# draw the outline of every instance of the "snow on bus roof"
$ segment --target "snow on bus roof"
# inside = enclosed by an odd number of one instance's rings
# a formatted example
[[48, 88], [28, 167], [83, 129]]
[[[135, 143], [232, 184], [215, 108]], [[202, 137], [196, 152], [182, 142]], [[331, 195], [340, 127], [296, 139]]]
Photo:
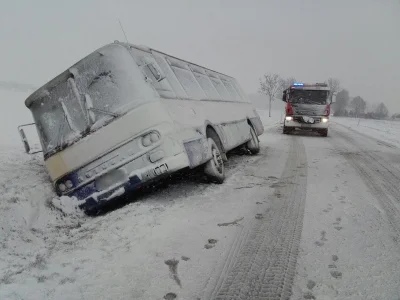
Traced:
[[171, 58], [176, 59], [183, 62], [202, 68], [208, 71], [216, 73], [230, 78], [235, 78], [231, 76], [225, 74], [211, 69], [194, 63], [177, 57], [166, 53], [144, 45], [137, 45], [129, 43], [120, 42], [118, 41], [113, 42], [122, 45], [126, 47], [133, 47], [137, 49], [151, 53], [151, 51], [153, 51], [159, 54], [164, 55]]
[[157, 53], [189, 64], [195, 66], [202, 68], [205, 70], [236, 80], [234, 77], [216, 71], [202, 66], [182, 59], [165, 53], [149, 47], [142, 45], [137, 45], [129, 43], [120, 42], [116, 40], [112, 43], [107, 44], [95, 50], [77, 62], [73, 64], [70, 68], [68, 68], [63, 72], [46, 83], [31, 94], [25, 101], [25, 106], [29, 108], [36, 99], [42, 96], [47, 93], [47, 88], [55, 85], [69, 76], [75, 65], [76, 65], [83, 60], [94, 53], [101, 51], [103, 49], [116, 44], [128, 48], [133, 47], [140, 50], [151, 53], [152, 50]]

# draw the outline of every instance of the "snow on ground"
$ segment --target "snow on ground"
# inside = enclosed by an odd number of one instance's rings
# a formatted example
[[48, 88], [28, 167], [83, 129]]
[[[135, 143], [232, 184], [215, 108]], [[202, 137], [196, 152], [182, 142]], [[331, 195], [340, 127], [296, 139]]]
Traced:
[[302, 137], [306, 148], [308, 160], [308, 174], [307, 195], [300, 252], [294, 290], [293, 300], [302, 299], [346, 300], [385, 299], [400, 299], [400, 267], [399, 234], [400, 224], [395, 220], [400, 218], [399, 191], [397, 187], [400, 176], [400, 164], [398, 149], [377, 143], [369, 137], [365, 137], [334, 123], [330, 128], [329, 137], [324, 139], [307, 136]]
[[[292, 223], [280, 217], [278, 208], [286, 196], [303, 195], [305, 206], [302, 236], [292, 299], [398, 299], [400, 282], [398, 244], [400, 228], [399, 215], [400, 208], [396, 200], [399, 193], [395, 186], [400, 168], [396, 146], [396, 124], [385, 124], [391, 135], [373, 136], [377, 129], [382, 130], [376, 123], [359, 131], [368, 136], [358, 135], [357, 125], [351, 120], [334, 118], [329, 137], [325, 138], [310, 134], [283, 135], [279, 124], [283, 118], [282, 111], [273, 111], [270, 119], [267, 111], [258, 110], [267, 132], [261, 137], [261, 154], [255, 157], [231, 155], [227, 166], [227, 181], [222, 185], [208, 185], [196, 176], [179, 175], [148, 192], [144, 191], [135, 201], [96, 218], [90, 218], [75, 210], [68, 198], [57, 198], [53, 191], [40, 154], [31, 156], [24, 153], [15, 126], [28, 121], [30, 116], [21, 101], [12, 110], [22, 119], [7, 117], [7, 132], [2, 132], [3, 143], [0, 152], [0, 299], [48, 300], [53, 299], [173, 299], [209, 299], [218, 292], [236, 260], [248, 267], [245, 257], [239, 255], [241, 249], [249, 251], [259, 263], [274, 263], [276, 257], [282, 258], [282, 248], [256, 243], [252, 230], [259, 224], [268, 224], [270, 218], [277, 222], [271, 232], [285, 228], [282, 224]], [[267, 228], [258, 233], [277, 244], [288, 237], [270, 237]], [[250, 266], [251, 276], [257, 276], [266, 269]], [[266, 248], [259, 252], [250, 247], [252, 243]], [[279, 272], [280, 264], [268, 271]]]
[[[125, 299], [129, 296], [134, 299], [153, 299], [168, 292], [174, 283], [166, 265], [151, 290], [144, 289], [152, 278], [143, 274], [148, 268], [156, 271], [159, 267], [159, 260], [178, 259], [182, 280], [187, 272], [191, 271], [194, 265], [199, 273], [206, 274], [215, 262], [215, 257], [207, 263], [207, 258], [201, 257], [208, 253], [203, 245], [215, 246], [207, 240], [213, 236], [198, 237], [202, 231], [214, 229], [216, 223], [225, 223], [241, 217], [236, 213], [239, 207], [246, 211], [248, 204], [244, 197], [238, 198], [234, 206], [216, 216], [210, 213], [210, 203], [223, 198], [221, 187], [213, 187], [197, 182], [178, 181], [173, 188], [146, 196], [144, 201], [137, 202], [98, 218], [88, 218], [74, 208], [69, 198], [57, 198], [54, 193], [43, 163], [41, 154], [29, 155], [23, 152], [23, 147], [16, 129], [18, 125], [32, 122], [31, 114], [23, 102], [28, 93], [1, 90], [0, 99], [7, 110], [1, 110], [1, 119], [5, 121], [0, 132], [2, 144], [0, 152], [0, 189], [1, 193], [0, 210], [0, 299], [77, 299], [84, 295], [83, 299]], [[267, 112], [260, 110], [266, 129], [273, 127], [279, 122], [280, 112], [273, 112], [270, 119]], [[243, 157], [235, 157], [228, 172], [232, 177], [226, 186], [236, 185], [234, 162], [243, 162]], [[185, 215], [194, 213], [199, 216], [194, 219], [186, 219]], [[108, 283], [105, 287], [107, 291], [98, 288], [98, 284], [104, 284], [105, 279]], [[76, 285], [77, 277], [80, 282], [78, 288], [71, 291], [71, 287]], [[182, 259], [185, 255], [191, 257], [192, 263]], [[179, 246], [180, 241], [185, 241], [186, 246]], [[28, 138], [38, 139], [32, 133]], [[240, 192], [235, 194], [245, 194], [245, 189]], [[176, 235], [177, 228], [183, 229]], [[217, 232], [222, 231], [224, 227], [218, 228]], [[226, 243], [222, 239], [219, 244]], [[241, 180], [240, 184], [247, 184]]]
[[400, 121], [381, 120], [361, 119], [351, 118], [337, 117], [333, 117], [331, 122], [337, 123], [357, 132], [367, 135], [375, 139], [395, 145], [400, 148]]

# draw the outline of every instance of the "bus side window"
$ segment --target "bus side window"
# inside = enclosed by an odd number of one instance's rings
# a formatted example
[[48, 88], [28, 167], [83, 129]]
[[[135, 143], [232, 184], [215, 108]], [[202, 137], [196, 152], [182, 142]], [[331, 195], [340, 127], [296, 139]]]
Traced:
[[176, 76], [172, 70], [166, 59], [166, 57], [162, 54], [152, 51], [152, 55], [157, 63], [157, 64], [161, 69], [166, 78], [166, 79], [162, 81], [168, 81], [169, 85], [170, 85], [173, 92], [174, 92], [175, 96], [174, 98], [187, 98], [188, 96], [182, 86], [179, 82]]
[[200, 67], [192, 65], [189, 65], [190, 68], [193, 74], [201, 87], [205, 93], [207, 97], [205, 98], [208, 100], [221, 100], [221, 97], [209, 78], [206, 74], [204, 70]]
[[222, 99], [226, 101], [229, 101], [230, 95], [226, 88], [219, 77], [218, 76], [218, 75], [210, 71], [206, 71], [206, 73], [210, 79], [215, 88], [221, 96]]
[[149, 81], [161, 97], [170, 98], [177, 98], [171, 86], [160, 68], [152, 55], [152, 54], [146, 52], [135, 48], [131, 48], [130, 50], [135, 59], [136, 63], [142, 71], [147, 81]]
[[200, 100], [205, 99], [207, 95], [199, 84], [191, 70], [188, 64], [179, 60], [174, 58], [168, 57], [167, 60], [171, 68], [177, 79], [180, 83], [190, 99], [196, 100]]
[[245, 97], [243, 96], [242, 92], [238, 83], [235, 79], [232, 78], [231, 81], [231, 83], [235, 89], [237, 93], [238, 93], [241, 100], [238, 101], [242, 102], [247, 102]]
[[222, 82], [229, 93], [230, 95], [230, 100], [232, 101], [236, 101], [238, 102], [242, 100], [241, 97], [233, 86], [228, 78], [222, 78], [222, 76], [220, 76]]

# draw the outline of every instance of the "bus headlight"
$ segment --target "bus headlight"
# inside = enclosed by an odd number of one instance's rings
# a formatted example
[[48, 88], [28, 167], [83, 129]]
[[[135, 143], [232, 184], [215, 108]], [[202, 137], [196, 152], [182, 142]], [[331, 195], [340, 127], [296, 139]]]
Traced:
[[322, 118], [322, 123], [327, 123], [329, 119], [327, 118]]
[[143, 137], [142, 142], [143, 146], [147, 147], [151, 145], [152, 143], [150, 137], [150, 135], [145, 135], [147, 136]]
[[70, 189], [74, 186], [72, 181], [71, 180], [67, 180], [63, 183], [59, 183], [58, 186], [59, 191], [64, 192]]
[[150, 139], [152, 143], [154, 143], [158, 142], [160, 138], [159, 139], [159, 135], [153, 132], [153, 133], [150, 134]]
[[65, 186], [69, 189], [71, 189], [73, 186], [73, 184], [71, 180], [68, 180], [65, 182]]
[[293, 117], [291, 116], [286, 116], [285, 120], [288, 121], [292, 121], [293, 119]]
[[155, 143], [157, 143], [160, 139], [160, 138], [159, 134], [155, 132], [152, 132], [142, 137], [142, 144], [144, 147], [148, 147]]
[[65, 192], [66, 190], [67, 189], [65, 184], [62, 183], [58, 185], [58, 187], [61, 192]]

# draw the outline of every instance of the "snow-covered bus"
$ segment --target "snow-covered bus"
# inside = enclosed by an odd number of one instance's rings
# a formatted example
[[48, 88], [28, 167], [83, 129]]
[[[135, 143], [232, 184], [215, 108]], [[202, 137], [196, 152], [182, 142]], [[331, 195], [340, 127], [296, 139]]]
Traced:
[[[58, 195], [75, 196], [86, 210], [95, 210], [102, 204], [128, 191], [133, 190], [161, 177], [184, 168], [193, 168], [204, 165], [204, 172], [213, 182], [222, 183], [225, 176], [224, 165], [227, 151], [242, 145], [246, 146], [249, 152], [255, 154], [259, 152], [259, 137], [264, 131], [260, 117], [234, 78], [147, 47], [115, 41], [95, 51], [40, 88], [26, 99], [25, 105], [31, 110], [40, 139], [46, 167]], [[19, 128], [25, 147], [29, 152], [29, 146], [22, 128]]]

